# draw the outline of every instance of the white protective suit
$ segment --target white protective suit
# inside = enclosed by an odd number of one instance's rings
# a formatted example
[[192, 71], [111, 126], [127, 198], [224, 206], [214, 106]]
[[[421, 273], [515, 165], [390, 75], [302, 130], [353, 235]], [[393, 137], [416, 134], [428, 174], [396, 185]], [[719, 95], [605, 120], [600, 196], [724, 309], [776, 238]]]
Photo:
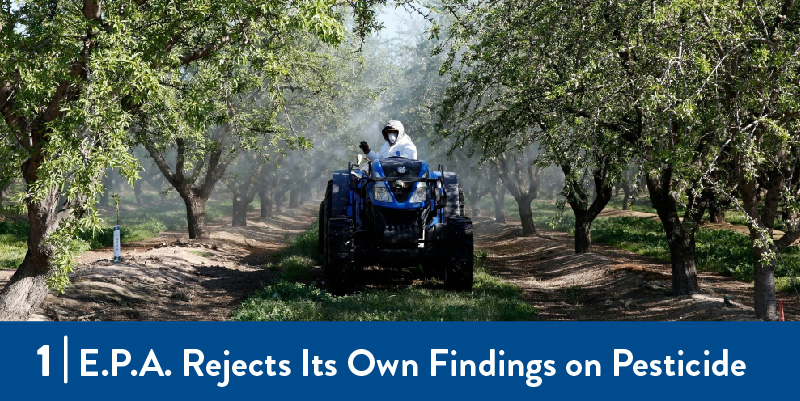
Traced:
[[390, 128], [398, 130], [398, 137], [396, 143], [392, 146], [387, 140], [382, 146], [379, 153], [372, 150], [366, 155], [366, 158], [371, 161], [379, 160], [385, 158], [398, 156], [410, 159], [417, 159], [417, 149], [410, 137], [406, 134], [403, 126], [400, 121], [393, 120], [388, 122], [385, 129]]

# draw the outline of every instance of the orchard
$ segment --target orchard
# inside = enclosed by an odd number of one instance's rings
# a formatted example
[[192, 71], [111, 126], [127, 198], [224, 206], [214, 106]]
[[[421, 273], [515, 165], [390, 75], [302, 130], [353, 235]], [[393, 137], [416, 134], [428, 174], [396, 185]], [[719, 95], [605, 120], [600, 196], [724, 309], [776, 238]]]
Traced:
[[[264, 1], [73, 0], [0, 2], [0, 320], [789, 320], [800, 314], [800, 102], [800, 11], [795, 1], [571, 1], [268, 0]], [[417, 156], [383, 155], [383, 166], [373, 155], [394, 145], [392, 132], [414, 141]], [[113, 262], [114, 225], [121, 234], [121, 262]], [[639, 366], [629, 353], [621, 366]]]

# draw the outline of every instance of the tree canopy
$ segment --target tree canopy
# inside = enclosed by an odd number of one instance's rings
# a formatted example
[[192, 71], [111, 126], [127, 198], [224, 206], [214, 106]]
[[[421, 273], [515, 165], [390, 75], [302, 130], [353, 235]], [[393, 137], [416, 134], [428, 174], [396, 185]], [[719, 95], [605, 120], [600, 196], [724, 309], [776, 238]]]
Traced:
[[[775, 252], [797, 239], [798, 103], [798, 10], [794, 1], [756, 1], [578, 2], [504, 0], [500, 1], [466, 1], [447, 7], [457, 21], [450, 28], [445, 68], [454, 74], [440, 113], [444, 132], [486, 154], [502, 152], [530, 142], [542, 145], [542, 158], [568, 167], [566, 194], [568, 200], [582, 186], [570, 179], [574, 164], [583, 171], [592, 171], [601, 161], [617, 181], [627, 162], [638, 162], [670, 244], [673, 269], [673, 290], [678, 294], [698, 291], [694, 252], [694, 234], [709, 203], [721, 197], [729, 199], [748, 214], [754, 246], [757, 316], [767, 319], [776, 319], [774, 285]], [[771, 239], [776, 218], [783, 220], [789, 232], [779, 241]]]
[[[286, 68], [274, 52], [296, 35], [310, 35], [325, 43], [337, 44], [345, 38], [344, 14], [352, 11], [356, 19], [355, 30], [364, 34], [374, 27], [374, 13], [369, 9], [379, 2], [350, 2], [306, 0], [226, 1], [201, 0], [178, 3], [166, 0], [139, 0], [117, 1], [86, 0], [61, 2], [29, 1], [0, 3], [0, 107], [3, 141], [13, 141], [14, 146], [7, 151], [22, 160], [21, 171], [27, 186], [25, 199], [31, 231], [26, 259], [0, 297], [0, 318], [24, 317], [44, 297], [46, 279], [52, 288], [62, 288], [71, 265], [70, 242], [76, 231], [98, 226], [94, 195], [102, 190], [100, 177], [107, 167], [115, 167], [130, 181], [136, 176], [138, 165], [130, 150], [130, 132], [141, 115], [163, 126], [193, 133], [224, 121], [230, 96], [253, 84], [253, 68], [259, 67], [267, 76]], [[175, 135], [175, 130], [160, 130], [163, 135]], [[217, 96], [203, 98], [213, 91]]]

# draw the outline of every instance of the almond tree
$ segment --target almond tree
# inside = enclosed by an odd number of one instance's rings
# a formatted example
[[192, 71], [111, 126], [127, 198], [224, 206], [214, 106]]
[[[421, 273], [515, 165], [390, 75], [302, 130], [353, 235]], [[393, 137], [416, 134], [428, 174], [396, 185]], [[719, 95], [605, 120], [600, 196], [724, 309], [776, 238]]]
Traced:
[[[646, 2], [601, 3], [581, 1], [567, 3], [548, 0], [529, 2], [506, 0], [450, 9], [459, 16], [449, 54], [455, 68], [452, 83], [442, 109], [442, 118], [454, 122], [455, 128], [449, 132], [464, 141], [477, 142], [484, 153], [500, 152], [521, 141], [540, 142], [543, 146], [543, 158], [560, 164], [568, 176], [565, 191], [576, 217], [576, 252], [588, 250], [590, 222], [608, 202], [611, 186], [621, 178], [621, 171], [634, 156], [643, 162], [652, 201], [659, 214], [669, 242], [673, 272], [673, 289], [676, 294], [690, 294], [698, 291], [694, 250], [694, 232], [704, 209], [698, 193], [702, 193], [701, 165], [712, 146], [701, 141], [703, 130], [695, 128], [698, 118], [681, 114], [682, 98], [688, 98], [696, 77], [689, 75], [676, 80], [671, 57], [674, 44], [680, 43], [682, 28], [671, 25]], [[583, 192], [585, 177], [598, 182], [592, 202]], [[678, 212], [680, 208], [686, 210], [682, 220]]]
[[[576, 254], [586, 253], [590, 251], [591, 241], [591, 225], [612, 198], [613, 183], [621, 181], [622, 172], [631, 152], [618, 137], [612, 133], [592, 127], [581, 127], [580, 123], [571, 127], [563, 127], [548, 130], [549, 135], [544, 135], [543, 140], [547, 147], [545, 160], [549, 160], [559, 166], [565, 177], [565, 183], [562, 194], [571, 208], [575, 219], [574, 230], [574, 246]], [[593, 188], [593, 194], [588, 191], [589, 187]], [[559, 133], [560, 129], [565, 129], [568, 131]]]
[[232, 220], [231, 225], [235, 227], [242, 227], [247, 226], [247, 207], [254, 199], [258, 191], [258, 180], [262, 178], [262, 171], [265, 167], [266, 163], [261, 156], [256, 153], [250, 152], [239, 155], [236, 161], [235, 170], [232, 174], [225, 178], [225, 185], [231, 191], [232, 197]]
[[[456, 138], [456, 144], [470, 143], [488, 159], [497, 153], [513, 158], [520, 143], [538, 143], [542, 151], [535, 163], [542, 166], [554, 163], [560, 166], [566, 177], [566, 185], [563, 192], [575, 215], [575, 248], [577, 253], [589, 252], [591, 223], [610, 200], [612, 185], [621, 179], [621, 171], [628, 162], [631, 152], [618, 130], [608, 126], [596, 109], [600, 104], [606, 104], [611, 95], [605, 85], [594, 81], [593, 69], [598, 69], [598, 55], [604, 50], [595, 46], [593, 39], [599, 35], [594, 26], [586, 24], [578, 7], [549, 1], [525, 2], [517, 1], [479, 3], [467, 13], [460, 9], [450, 9], [459, 17], [451, 29], [454, 37], [448, 42], [449, 62], [453, 64], [451, 84], [442, 105], [440, 117], [445, 134]], [[520, 208], [521, 217], [530, 213], [530, 200]], [[587, 181], [594, 181], [595, 194], [586, 193]], [[514, 185], [507, 188], [514, 194]]]
[[[800, 173], [798, 169], [798, 70], [800, 42], [798, 8], [793, 0], [721, 2], [708, 1], [655, 3], [643, 1], [600, 3], [587, 1], [561, 2], [546, 0], [527, 2], [508, 0], [497, 2], [463, 2], [449, 8], [460, 17], [450, 61], [464, 67], [456, 74], [445, 116], [455, 116], [465, 138], [480, 139], [485, 147], [514, 143], [506, 136], [518, 133], [553, 134], [554, 144], [567, 144], [581, 123], [612, 134], [634, 150], [653, 205], [661, 221], [669, 244], [674, 294], [690, 294], [698, 291], [694, 237], [706, 208], [730, 202], [744, 212], [748, 219], [753, 247], [756, 317], [769, 320], [776, 319], [774, 275], [781, 251], [799, 238], [798, 213]], [[772, 233], [779, 222], [787, 231], [779, 240]], [[585, 142], [594, 151], [603, 142], [587, 138]], [[496, 129], [503, 124], [514, 125], [515, 129]], [[579, 161], [584, 153], [577, 151], [573, 159]], [[571, 127], [554, 133], [552, 127]]]
[[533, 213], [530, 204], [537, 198], [540, 182], [541, 167], [535, 163], [535, 158], [531, 149], [515, 154], [511, 151], [502, 154], [492, 159], [498, 173], [505, 187], [517, 202], [523, 237], [528, 237], [538, 235], [533, 219]]
[[[728, 197], [746, 214], [752, 242], [755, 311], [758, 319], [778, 320], [775, 289], [775, 271], [781, 260], [780, 253], [800, 238], [800, 120], [800, 61], [797, 50], [800, 45], [800, 10], [794, 0], [764, 2], [745, 1], [718, 7], [703, 1], [690, 7], [699, 29], [693, 33], [708, 45], [708, 62], [703, 71], [708, 75], [709, 92], [720, 106], [712, 110], [725, 118], [717, 132], [727, 141], [721, 158], [730, 158], [727, 164], [735, 166], [729, 174], [739, 198]], [[783, 224], [784, 236], [776, 238], [774, 230], [778, 223]], [[712, 178], [726, 178], [722, 175]]]
[[[334, 0], [264, 1], [230, 1], [194, 0], [178, 4], [168, 0], [145, 0], [58, 2], [38, 1], [0, 2], [0, 134], [14, 140], [14, 152], [24, 160], [18, 167], [26, 185], [25, 201], [30, 229], [26, 258], [0, 294], [0, 319], [25, 319], [44, 298], [49, 287], [60, 289], [68, 283], [67, 274], [73, 264], [70, 245], [77, 231], [100, 225], [95, 205], [103, 171], [109, 167], [117, 168], [131, 182], [136, 175], [137, 163], [130, 150], [129, 134], [133, 119], [149, 108], [149, 102], [169, 99], [172, 86], [201, 62], [216, 63], [219, 70], [244, 63], [240, 57], [285, 31], [306, 32], [333, 43], [339, 41], [344, 31], [341, 12], [346, 4]], [[378, 2], [354, 2], [358, 30], [366, 32], [374, 25], [370, 6]], [[186, 114], [199, 113], [201, 109], [181, 111]], [[172, 119], [175, 115], [160, 115], [161, 119]]]

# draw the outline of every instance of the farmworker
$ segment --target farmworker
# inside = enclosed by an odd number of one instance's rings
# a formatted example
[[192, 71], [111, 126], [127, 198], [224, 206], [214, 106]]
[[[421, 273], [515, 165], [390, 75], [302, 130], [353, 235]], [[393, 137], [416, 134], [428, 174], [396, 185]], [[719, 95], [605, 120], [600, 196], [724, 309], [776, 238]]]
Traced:
[[385, 126], [382, 131], [385, 142], [378, 153], [370, 149], [366, 141], [362, 141], [359, 146], [366, 156], [369, 161], [373, 161], [391, 157], [401, 157], [411, 159], [417, 159], [417, 149], [410, 137], [406, 134], [403, 126], [401, 122], [396, 120], [391, 120]]

